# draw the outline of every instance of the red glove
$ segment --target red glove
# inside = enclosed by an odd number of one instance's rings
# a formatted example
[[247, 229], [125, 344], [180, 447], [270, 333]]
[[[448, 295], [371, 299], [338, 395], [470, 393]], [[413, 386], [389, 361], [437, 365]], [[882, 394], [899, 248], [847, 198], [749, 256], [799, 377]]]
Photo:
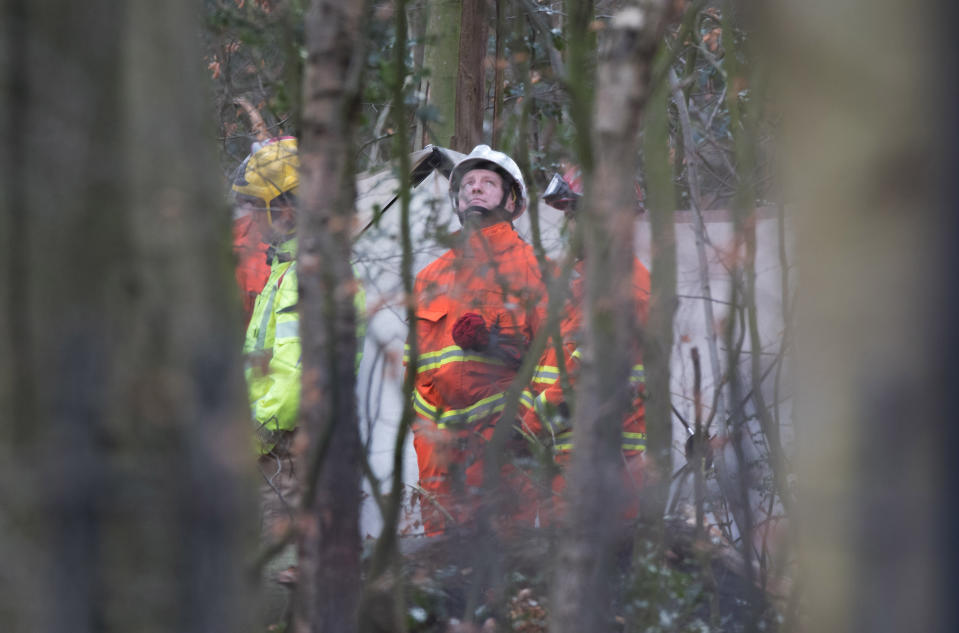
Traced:
[[466, 313], [454, 324], [452, 335], [454, 342], [465, 351], [470, 349], [480, 351], [486, 349], [489, 343], [490, 335], [484, 320], [481, 315], [474, 313]]

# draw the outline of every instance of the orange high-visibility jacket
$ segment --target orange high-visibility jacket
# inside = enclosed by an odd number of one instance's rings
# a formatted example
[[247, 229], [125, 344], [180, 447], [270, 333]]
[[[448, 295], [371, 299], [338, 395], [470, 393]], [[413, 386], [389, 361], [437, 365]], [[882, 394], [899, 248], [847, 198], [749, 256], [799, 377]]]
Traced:
[[[570, 415], [559, 377], [559, 371], [554, 344], [549, 344], [541, 360], [532, 384], [521, 399], [524, 428], [534, 435], [548, 440], [559, 458], [572, 449], [572, 432]], [[583, 332], [584, 272], [584, 261], [576, 264], [570, 286], [569, 296], [560, 325], [565, 364], [571, 385], [575, 385], [579, 367], [580, 354], [578, 344]], [[633, 406], [623, 422], [622, 449], [627, 457], [646, 450], [646, 432], [642, 388], [645, 381], [641, 349], [637, 346], [633, 353], [630, 382], [635, 391]], [[645, 327], [648, 317], [650, 289], [650, 273], [638, 259], [634, 259], [633, 274], [633, 290], [638, 322]]]
[[[420, 486], [458, 522], [469, 516], [471, 509], [461, 497], [453, 498], [448, 495], [457, 486], [451, 481], [459, 472], [461, 485], [474, 488], [482, 484], [482, 445], [489, 439], [505, 405], [505, 394], [536, 332], [542, 327], [546, 317], [546, 291], [533, 249], [517, 235], [513, 227], [505, 222], [474, 232], [419, 273], [415, 282], [416, 314], [419, 356], [415, 369], [414, 410], [414, 441], [420, 473]], [[460, 348], [453, 340], [453, 327], [466, 313], [480, 314], [490, 331], [489, 346], [481, 350]], [[424, 503], [423, 518], [428, 532], [436, 533], [445, 522]]]

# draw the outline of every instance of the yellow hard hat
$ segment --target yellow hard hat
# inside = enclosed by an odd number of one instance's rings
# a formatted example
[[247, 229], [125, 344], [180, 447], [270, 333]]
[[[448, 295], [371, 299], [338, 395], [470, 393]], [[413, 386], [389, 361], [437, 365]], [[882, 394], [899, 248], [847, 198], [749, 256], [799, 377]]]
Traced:
[[293, 137], [282, 137], [268, 140], [251, 154], [231, 187], [235, 193], [262, 199], [268, 208], [272, 200], [284, 193], [297, 194], [299, 181], [299, 161], [297, 151], [297, 140]]

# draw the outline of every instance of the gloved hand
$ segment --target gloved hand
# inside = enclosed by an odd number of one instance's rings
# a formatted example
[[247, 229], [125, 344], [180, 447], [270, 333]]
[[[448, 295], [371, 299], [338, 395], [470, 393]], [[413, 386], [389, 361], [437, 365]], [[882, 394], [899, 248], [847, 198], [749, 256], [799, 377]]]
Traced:
[[467, 313], [458, 319], [453, 328], [452, 335], [454, 342], [460, 347], [465, 350], [471, 350], [482, 351], [486, 349], [490, 341], [490, 333], [482, 316], [475, 313]]
[[508, 334], [502, 330], [497, 320], [492, 327], [488, 327], [483, 316], [476, 313], [466, 313], [457, 320], [452, 331], [452, 337], [455, 343], [464, 350], [473, 350], [488, 354], [501, 360], [510, 366], [517, 367], [521, 364], [523, 355], [528, 347], [528, 342], [522, 334]]

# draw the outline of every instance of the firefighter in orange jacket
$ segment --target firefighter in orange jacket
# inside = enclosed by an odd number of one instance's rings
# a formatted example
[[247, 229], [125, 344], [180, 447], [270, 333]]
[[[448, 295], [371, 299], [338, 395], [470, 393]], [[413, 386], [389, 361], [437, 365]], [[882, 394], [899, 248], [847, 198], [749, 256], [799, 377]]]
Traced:
[[523, 177], [515, 162], [506, 155], [481, 144], [453, 168], [450, 177], [450, 199], [462, 225], [457, 244], [417, 274], [415, 286], [418, 356], [414, 385], [414, 444], [419, 468], [422, 518], [427, 535], [440, 534], [447, 526], [463, 524], [475, 515], [482, 483], [483, 453], [505, 404], [505, 394], [532, 339], [545, 320], [546, 291], [533, 249], [516, 234], [511, 222], [527, 208], [527, 194]]
[[[522, 413], [524, 430], [552, 447], [554, 459], [560, 470], [552, 477], [551, 492], [540, 503], [539, 513], [540, 523], [547, 525], [562, 521], [565, 513], [563, 494], [566, 484], [563, 470], [570, 460], [573, 447], [572, 413], [560, 381], [555, 345], [550, 342], [540, 362], [533, 383], [524, 395]], [[622, 453], [624, 460], [624, 488], [627, 494], [626, 518], [634, 518], [638, 513], [638, 493], [643, 482], [644, 456], [646, 445], [646, 429], [643, 400], [644, 370], [641, 350], [637, 342], [633, 355], [630, 383], [634, 390], [633, 406], [622, 424]], [[579, 346], [584, 325], [583, 315], [585, 263], [580, 255], [575, 264], [560, 324], [563, 354], [571, 385], [575, 385], [578, 372], [580, 355]], [[575, 221], [577, 201], [581, 196], [582, 188], [578, 170], [570, 167], [563, 178], [556, 173], [544, 193], [544, 201], [565, 213], [568, 225]], [[650, 274], [641, 262], [634, 258], [632, 284], [638, 324], [645, 326], [648, 316], [650, 289]]]

